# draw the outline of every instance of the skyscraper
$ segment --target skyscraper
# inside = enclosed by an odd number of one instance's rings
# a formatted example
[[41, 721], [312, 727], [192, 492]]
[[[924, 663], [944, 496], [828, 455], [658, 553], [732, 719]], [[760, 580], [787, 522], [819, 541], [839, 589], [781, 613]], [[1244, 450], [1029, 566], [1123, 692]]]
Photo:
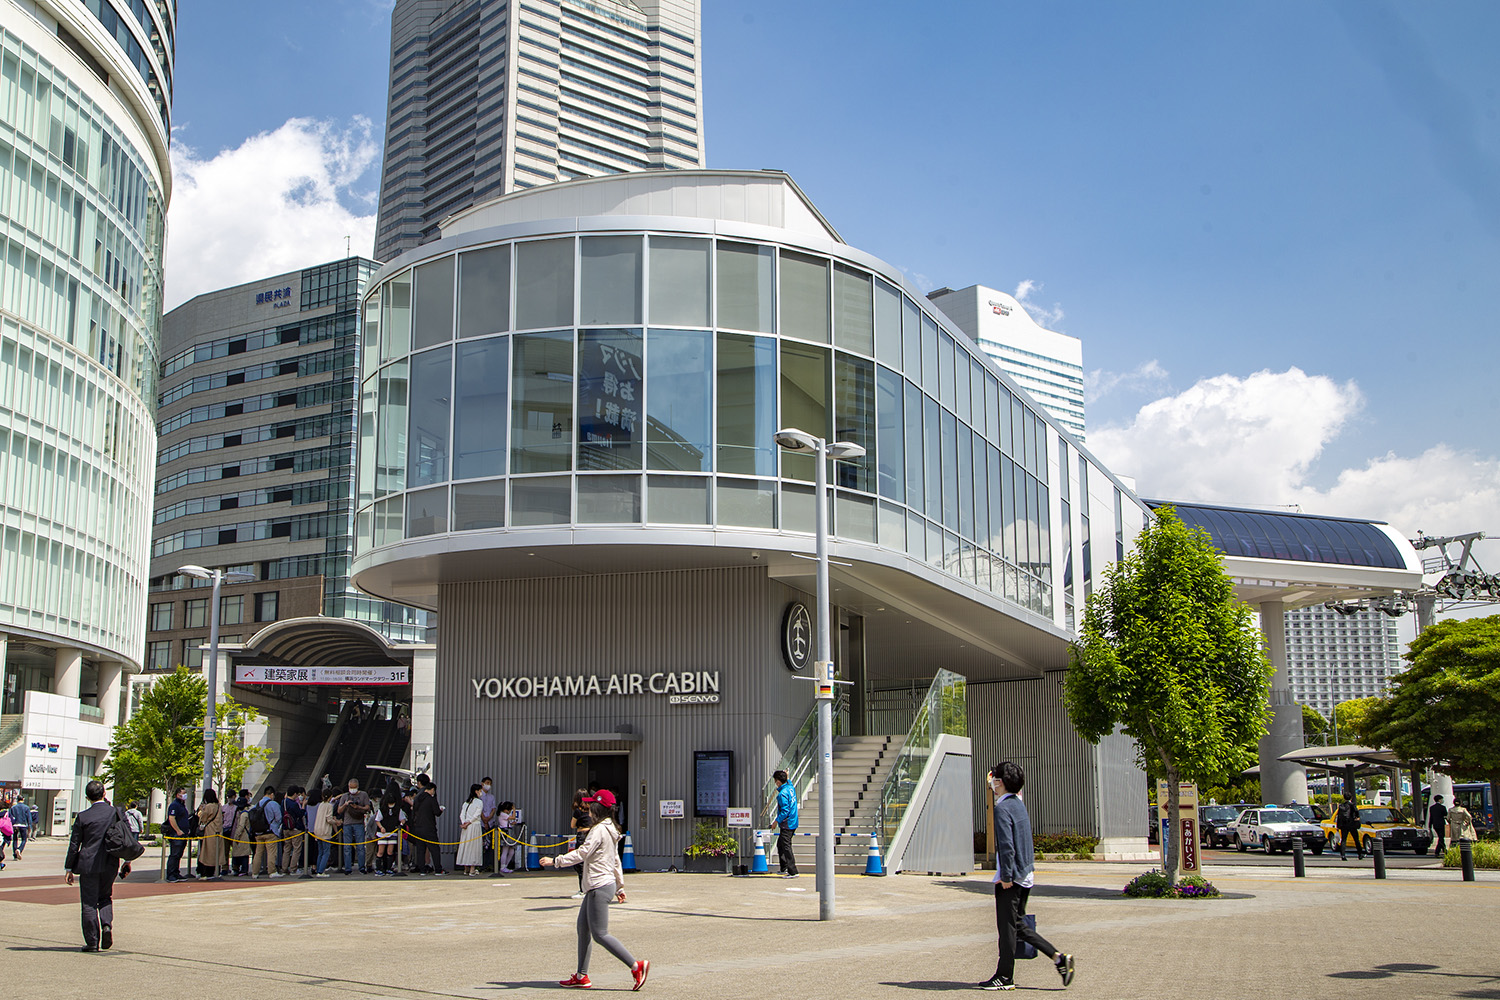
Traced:
[[1342, 701], [1388, 694], [1391, 678], [1403, 670], [1397, 620], [1370, 608], [1346, 616], [1323, 606], [1313, 606], [1286, 613], [1287, 670], [1296, 702], [1313, 708], [1331, 720], [1334, 707]]
[[1034, 398], [1041, 406], [1081, 442], [1085, 436], [1082, 348], [1080, 339], [1045, 329], [1034, 321], [1023, 305], [1010, 295], [978, 284], [956, 291], [944, 287], [927, 296]]
[[391, 68], [384, 159], [374, 255], [382, 262], [435, 237], [442, 219], [474, 204], [518, 190], [574, 178], [653, 168], [704, 167], [699, 3], [695, 0], [528, 0], [397, 0], [392, 16]]
[[144, 644], [149, 521], [156, 442], [153, 418], [160, 327], [164, 220], [171, 186], [168, 154], [176, 7], [172, 0], [31, 0], [7, 5], [0, 31], [0, 713], [21, 718], [0, 728], [0, 781], [18, 781], [41, 810], [44, 826], [82, 800], [82, 785], [94, 774], [119, 715], [122, 673], [139, 667]]

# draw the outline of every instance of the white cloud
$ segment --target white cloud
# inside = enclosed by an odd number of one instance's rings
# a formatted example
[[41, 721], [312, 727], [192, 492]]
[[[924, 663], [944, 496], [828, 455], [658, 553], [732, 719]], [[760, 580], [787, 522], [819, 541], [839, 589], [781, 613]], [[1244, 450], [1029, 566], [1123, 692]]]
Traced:
[[1127, 372], [1111, 372], [1099, 368], [1085, 375], [1085, 398], [1087, 403], [1096, 402], [1117, 389], [1137, 393], [1165, 390], [1170, 384], [1170, 374], [1156, 359], [1144, 362]]
[[1310, 471], [1323, 450], [1361, 410], [1364, 400], [1355, 382], [1342, 383], [1293, 368], [1283, 372], [1260, 371], [1247, 377], [1222, 375], [1203, 380], [1183, 392], [1143, 405], [1129, 425], [1090, 429], [1089, 446], [1116, 473], [1135, 477], [1143, 496], [1258, 506], [1299, 505], [1304, 511], [1385, 520], [1404, 533], [1448, 534], [1477, 530], [1500, 531], [1500, 458], [1461, 452], [1440, 443], [1413, 457], [1390, 453], [1339, 473], [1331, 488], [1319, 489], [1308, 480]]
[[1021, 281], [1017, 286], [1013, 297], [1024, 306], [1027, 312], [1038, 325], [1051, 330], [1060, 331], [1060, 324], [1064, 318], [1064, 311], [1060, 303], [1054, 302], [1050, 308], [1031, 298], [1032, 292], [1039, 292], [1043, 286], [1040, 282], [1028, 278]]
[[345, 128], [329, 122], [296, 117], [275, 130], [250, 137], [239, 146], [202, 159], [193, 148], [177, 142], [172, 151], [174, 185], [169, 220], [166, 261], [166, 308], [172, 307], [200, 293], [343, 257], [347, 235], [354, 254], [369, 254], [373, 245], [375, 215], [359, 215], [345, 207], [339, 196], [370, 204], [374, 195], [350, 188], [378, 160], [379, 150], [370, 120], [358, 116]]

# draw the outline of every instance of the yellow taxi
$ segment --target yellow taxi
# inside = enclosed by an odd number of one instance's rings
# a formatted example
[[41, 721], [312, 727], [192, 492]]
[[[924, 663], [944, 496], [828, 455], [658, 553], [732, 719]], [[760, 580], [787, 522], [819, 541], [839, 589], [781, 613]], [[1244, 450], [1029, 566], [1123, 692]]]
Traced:
[[[1360, 826], [1358, 838], [1364, 852], [1373, 853], [1375, 839], [1382, 840], [1385, 853], [1395, 850], [1410, 850], [1418, 854], [1427, 854], [1432, 842], [1431, 833], [1409, 821], [1398, 807], [1380, 805], [1358, 805]], [[1336, 812], [1322, 819], [1321, 825], [1330, 850], [1337, 850], [1340, 838]]]

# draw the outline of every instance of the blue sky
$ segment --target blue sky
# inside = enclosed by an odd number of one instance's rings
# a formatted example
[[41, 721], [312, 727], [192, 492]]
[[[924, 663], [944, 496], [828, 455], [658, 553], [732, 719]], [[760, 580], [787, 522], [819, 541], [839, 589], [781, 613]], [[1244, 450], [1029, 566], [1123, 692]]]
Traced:
[[[920, 289], [983, 283], [1011, 292], [1030, 281], [1026, 302], [1041, 323], [1082, 338], [1090, 380], [1089, 445], [1144, 492], [1387, 518], [1407, 533], [1500, 529], [1496, 293], [1500, 291], [1500, 5], [1492, 2], [1013, 3], [906, 4], [704, 0], [706, 138], [710, 167], [786, 169], [849, 242], [900, 267]], [[385, 108], [390, 4], [379, 0], [307, 0], [254, 5], [183, 4], [176, 78], [176, 147], [183, 164], [169, 229], [169, 305], [194, 293], [342, 255], [344, 233], [369, 234]], [[215, 253], [206, 232], [231, 235]]]

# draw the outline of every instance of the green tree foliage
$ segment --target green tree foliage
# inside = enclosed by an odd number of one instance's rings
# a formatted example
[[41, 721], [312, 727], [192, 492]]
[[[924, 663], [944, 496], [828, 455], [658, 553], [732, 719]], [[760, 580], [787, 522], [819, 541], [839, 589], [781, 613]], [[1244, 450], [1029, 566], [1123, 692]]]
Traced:
[[1369, 724], [1369, 714], [1372, 708], [1383, 699], [1376, 697], [1366, 697], [1339, 702], [1335, 707], [1335, 715], [1340, 743], [1347, 745], [1372, 745]]
[[249, 724], [261, 722], [263, 718], [254, 708], [241, 704], [226, 696], [222, 701], [217, 701], [215, 708], [217, 727], [214, 749], [214, 785], [223, 795], [230, 789], [239, 789], [245, 772], [252, 764], [261, 763], [268, 764], [273, 755], [267, 748], [245, 745], [244, 728]]
[[127, 722], [116, 727], [102, 773], [115, 790], [116, 800], [146, 797], [153, 788], [164, 789], [169, 799], [180, 786], [195, 783], [195, 777], [202, 774], [203, 750], [203, 725], [206, 709], [206, 683], [202, 676], [179, 666], [174, 673], [162, 676], [143, 693], [140, 707]]
[[[1267, 731], [1267, 699], [1272, 672], [1249, 608], [1239, 600], [1206, 531], [1186, 527], [1171, 508], [1163, 507], [1124, 560], [1108, 568], [1103, 586], [1088, 600], [1079, 642], [1073, 646], [1064, 699], [1073, 727], [1086, 740], [1095, 744], [1118, 727], [1137, 741], [1139, 760], [1149, 773], [1168, 782], [1172, 829], [1180, 829], [1178, 783], [1191, 780], [1208, 787], [1236, 775], [1255, 762], [1258, 741]], [[1179, 870], [1178, 838], [1173, 837], [1165, 862], [1174, 879]]]
[[1303, 717], [1303, 732], [1306, 737], [1315, 737], [1330, 732], [1331, 728], [1329, 720], [1316, 710], [1306, 705], [1300, 705]]
[[1376, 700], [1365, 718], [1369, 740], [1375, 745], [1389, 748], [1404, 760], [1417, 764], [1431, 764], [1461, 780], [1488, 780], [1493, 799], [1500, 802], [1500, 615], [1475, 619], [1442, 621], [1424, 630], [1404, 655], [1411, 667], [1393, 679], [1391, 696]]

